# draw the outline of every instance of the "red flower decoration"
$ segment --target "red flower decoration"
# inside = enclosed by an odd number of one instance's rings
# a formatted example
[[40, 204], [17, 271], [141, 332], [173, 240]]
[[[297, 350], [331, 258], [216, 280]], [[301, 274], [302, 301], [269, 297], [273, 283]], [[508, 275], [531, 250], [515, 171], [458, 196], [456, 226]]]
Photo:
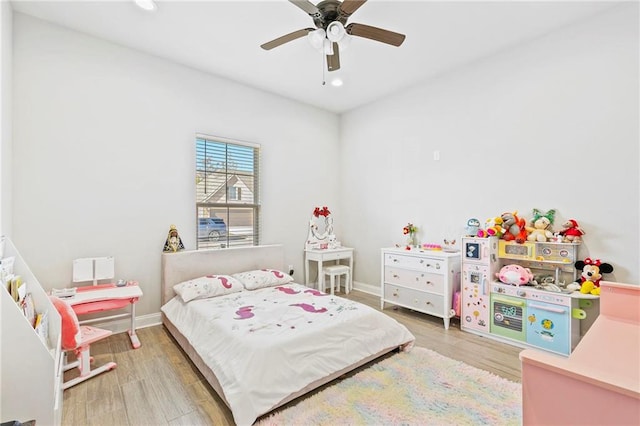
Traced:
[[316, 218], [320, 216], [328, 217], [327, 216], [331, 214], [329, 210], [325, 205], [322, 209], [318, 207], [315, 208], [313, 214]]

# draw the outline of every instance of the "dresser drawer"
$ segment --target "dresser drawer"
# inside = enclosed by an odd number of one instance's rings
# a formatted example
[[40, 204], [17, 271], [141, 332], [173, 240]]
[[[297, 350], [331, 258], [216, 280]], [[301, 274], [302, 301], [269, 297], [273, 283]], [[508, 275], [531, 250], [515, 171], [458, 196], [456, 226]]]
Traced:
[[351, 252], [345, 251], [341, 251], [339, 252], [329, 252], [323, 253], [322, 258], [323, 261], [330, 261], [334, 260], [347, 259], [351, 257]]
[[426, 291], [439, 294], [444, 294], [445, 282], [444, 284], [445, 279], [444, 275], [440, 275], [428, 272], [415, 271], [415, 270], [402, 269], [389, 266], [385, 268], [385, 283], [397, 284], [422, 291]]
[[444, 274], [445, 272], [444, 267], [445, 263], [443, 260], [425, 257], [420, 257], [387, 253], [385, 256], [385, 265], [417, 270], [440, 274]]
[[444, 309], [444, 297], [439, 295], [424, 292], [412, 289], [400, 287], [392, 284], [385, 284], [384, 289], [384, 296], [385, 300], [391, 303], [404, 306], [412, 309], [439, 317], [443, 317]]

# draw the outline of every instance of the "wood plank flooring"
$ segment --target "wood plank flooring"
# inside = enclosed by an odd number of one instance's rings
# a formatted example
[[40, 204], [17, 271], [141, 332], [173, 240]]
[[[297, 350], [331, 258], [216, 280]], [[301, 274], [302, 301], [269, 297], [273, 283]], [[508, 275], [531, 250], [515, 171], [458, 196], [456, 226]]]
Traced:
[[[143, 346], [136, 350], [132, 350], [127, 333], [117, 334], [92, 345], [91, 350], [97, 366], [112, 360], [118, 364], [116, 369], [97, 376], [64, 391], [63, 425], [103, 425], [107, 426], [146, 425], [234, 425], [231, 413], [162, 325], [137, 330]], [[458, 322], [453, 319], [450, 329], [445, 331], [441, 319], [418, 313], [406, 309], [387, 306], [384, 312], [402, 322], [416, 337], [416, 345], [428, 348], [454, 359], [459, 360], [513, 381], [520, 381], [519, 348], [460, 331]], [[355, 290], [345, 297], [380, 309], [379, 297]], [[73, 377], [75, 372], [65, 372], [65, 378]]]

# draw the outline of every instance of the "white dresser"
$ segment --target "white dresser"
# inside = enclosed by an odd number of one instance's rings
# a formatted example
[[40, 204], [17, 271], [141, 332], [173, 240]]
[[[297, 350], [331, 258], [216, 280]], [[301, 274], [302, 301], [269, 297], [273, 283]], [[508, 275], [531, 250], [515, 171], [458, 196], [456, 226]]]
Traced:
[[381, 308], [384, 309], [385, 302], [411, 309], [431, 315], [443, 318], [445, 329], [449, 328], [450, 318], [456, 315], [452, 309], [452, 300], [454, 292], [460, 289], [460, 252], [455, 252], [408, 250], [401, 248], [383, 248], [382, 253], [381, 266]]

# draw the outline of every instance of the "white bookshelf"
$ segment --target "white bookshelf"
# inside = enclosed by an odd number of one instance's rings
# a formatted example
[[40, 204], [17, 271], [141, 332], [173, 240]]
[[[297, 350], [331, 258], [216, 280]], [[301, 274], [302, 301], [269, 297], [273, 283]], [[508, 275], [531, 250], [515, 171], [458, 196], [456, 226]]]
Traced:
[[0, 375], [1, 389], [0, 422], [15, 420], [21, 421], [36, 420], [36, 425], [60, 425], [62, 416], [62, 370], [63, 354], [61, 350], [61, 318], [48, 296], [9, 238], [4, 238], [4, 249], [3, 258], [15, 257], [14, 273], [21, 276], [33, 298], [36, 312], [48, 311], [48, 342], [44, 342], [35, 331], [16, 302], [12, 298], [4, 284], [0, 293], [1, 297], [0, 348]]

